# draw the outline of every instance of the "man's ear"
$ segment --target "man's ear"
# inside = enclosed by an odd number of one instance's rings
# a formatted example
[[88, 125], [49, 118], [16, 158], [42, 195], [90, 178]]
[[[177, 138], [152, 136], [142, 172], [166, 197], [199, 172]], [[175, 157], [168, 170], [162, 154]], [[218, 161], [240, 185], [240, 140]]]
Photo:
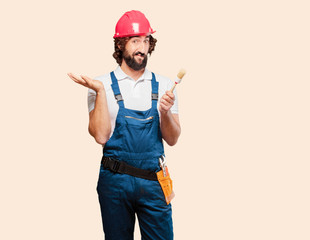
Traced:
[[125, 46], [120, 45], [122, 44], [118, 44], [117, 46], [119, 50], [124, 51], [125, 47]]

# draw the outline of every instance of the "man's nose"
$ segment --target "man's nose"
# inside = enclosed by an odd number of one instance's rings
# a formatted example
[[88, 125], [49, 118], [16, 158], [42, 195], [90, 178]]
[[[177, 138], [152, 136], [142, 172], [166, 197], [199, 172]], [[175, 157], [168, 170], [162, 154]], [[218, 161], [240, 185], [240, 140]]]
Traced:
[[146, 54], [146, 51], [145, 53], [146, 49], [146, 43], [145, 42], [141, 42], [139, 46], [138, 50], [143, 53]]

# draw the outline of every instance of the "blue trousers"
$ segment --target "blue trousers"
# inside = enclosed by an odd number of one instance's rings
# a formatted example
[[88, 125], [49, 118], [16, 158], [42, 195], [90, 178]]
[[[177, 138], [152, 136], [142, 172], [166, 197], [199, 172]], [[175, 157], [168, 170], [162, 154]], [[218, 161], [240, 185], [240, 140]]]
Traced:
[[135, 213], [138, 219], [142, 240], [173, 240], [173, 234], [172, 213], [171, 204], [167, 205], [162, 190], [158, 181], [153, 181], [135, 177], [125, 174], [114, 173], [109, 170], [104, 169], [101, 164], [97, 188], [101, 211], [103, 227], [106, 240], [132, 240], [134, 231], [135, 219]]

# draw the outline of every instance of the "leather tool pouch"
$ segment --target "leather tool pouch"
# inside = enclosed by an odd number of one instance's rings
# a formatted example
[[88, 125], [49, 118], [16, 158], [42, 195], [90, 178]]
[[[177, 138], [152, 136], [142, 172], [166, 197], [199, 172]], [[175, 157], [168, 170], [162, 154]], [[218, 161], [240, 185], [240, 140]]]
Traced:
[[158, 180], [160, 184], [164, 194], [167, 205], [169, 204], [174, 197], [175, 195], [173, 191], [172, 181], [170, 177], [167, 166], [166, 167], [166, 176], [164, 176], [163, 170], [156, 172]]

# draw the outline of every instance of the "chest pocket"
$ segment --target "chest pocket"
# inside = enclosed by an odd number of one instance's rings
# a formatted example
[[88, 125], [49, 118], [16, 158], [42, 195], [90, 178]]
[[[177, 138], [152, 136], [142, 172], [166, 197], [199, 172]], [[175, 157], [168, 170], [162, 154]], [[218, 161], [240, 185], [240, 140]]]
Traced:
[[123, 145], [125, 149], [129, 152], [141, 153], [145, 152], [149, 152], [154, 144], [155, 144], [157, 131], [154, 131], [156, 126], [154, 126], [155, 120], [154, 115], [146, 118], [139, 118], [128, 115], [129, 116], [124, 116], [124, 128]]

